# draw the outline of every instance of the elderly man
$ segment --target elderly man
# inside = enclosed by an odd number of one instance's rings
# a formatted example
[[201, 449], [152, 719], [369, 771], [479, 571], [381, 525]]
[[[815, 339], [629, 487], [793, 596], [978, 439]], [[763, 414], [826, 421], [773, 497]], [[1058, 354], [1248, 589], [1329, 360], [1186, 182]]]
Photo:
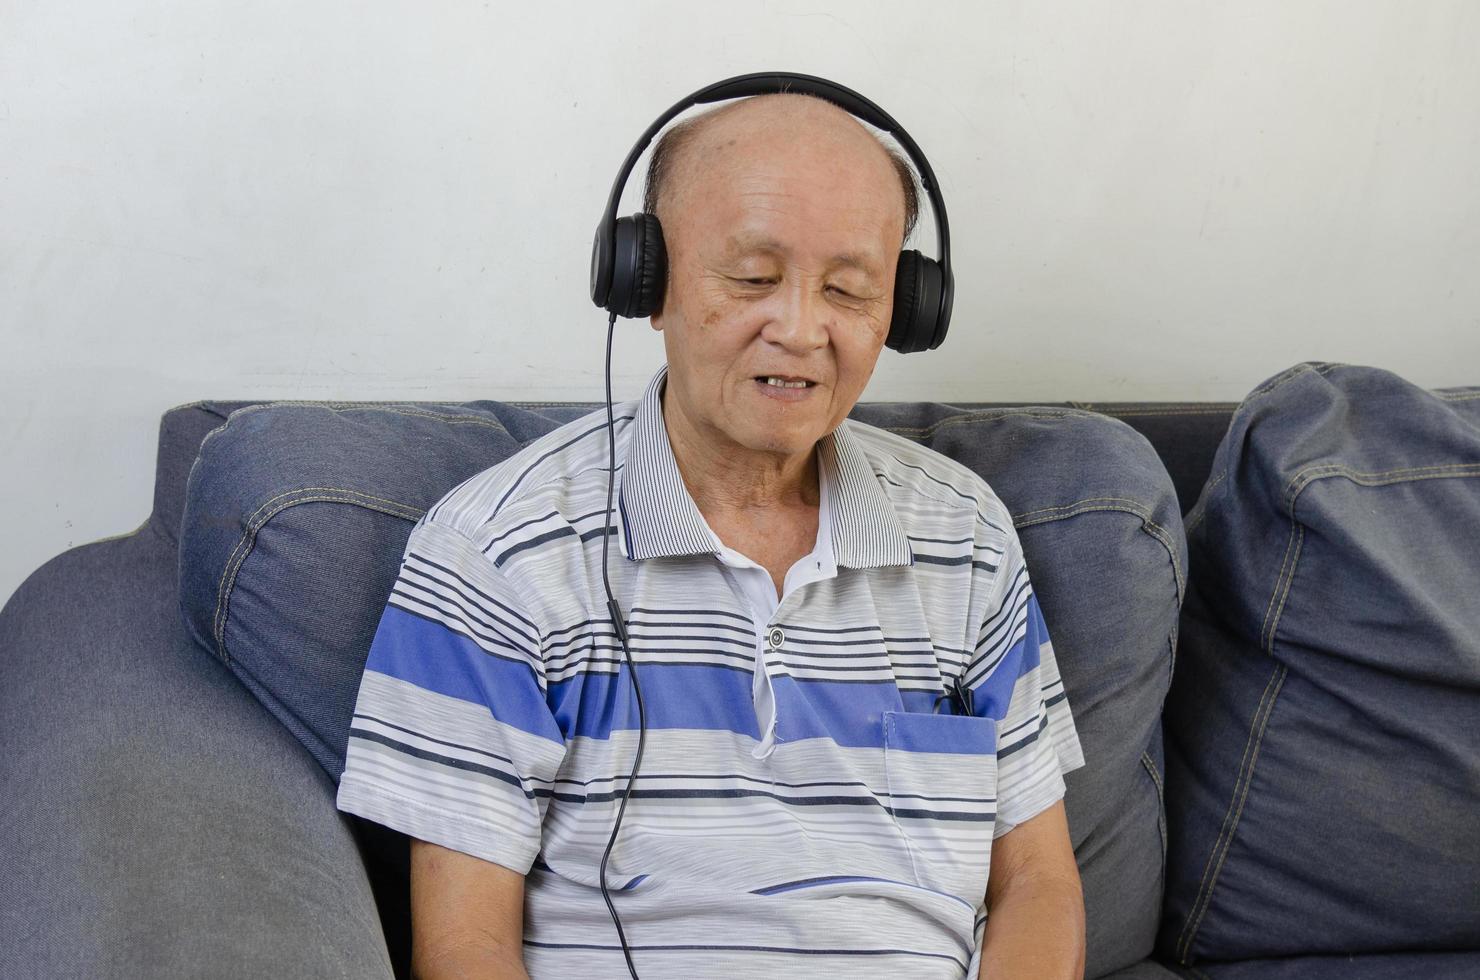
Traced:
[[[1062, 807], [1063, 775], [1083, 762], [1052, 652], [1007, 509], [974, 473], [908, 441], [845, 419], [869, 380], [889, 329], [895, 263], [914, 215], [909, 171], [854, 117], [822, 99], [781, 93], [732, 102], [669, 131], [649, 175], [649, 208], [659, 215], [670, 259], [665, 299], [650, 324], [664, 336], [667, 361], [639, 401], [617, 408], [618, 494], [610, 571], [647, 708], [646, 751], [607, 871], [612, 901], [641, 976], [1079, 977], [1083, 971], [1083, 901]], [[606, 422], [601, 412], [561, 428], [452, 491], [417, 526], [366, 665], [338, 805], [411, 835], [414, 967], [419, 977], [616, 977], [628, 972], [597, 874], [639, 737], [632, 690], [602, 586], [602, 545], [608, 534]]]

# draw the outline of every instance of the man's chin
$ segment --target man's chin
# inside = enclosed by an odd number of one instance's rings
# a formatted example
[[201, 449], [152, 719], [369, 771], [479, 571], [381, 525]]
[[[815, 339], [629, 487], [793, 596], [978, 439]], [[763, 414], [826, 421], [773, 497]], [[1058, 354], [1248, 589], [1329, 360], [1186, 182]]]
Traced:
[[763, 429], [757, 427], [731, 433], [731, 439], [746, 450], [769, 455], [792, 457], [810, 452], [826, 433], [819, 428], [810, 426], [804, 429], [788, 427], [784, 429], [775, 428]]

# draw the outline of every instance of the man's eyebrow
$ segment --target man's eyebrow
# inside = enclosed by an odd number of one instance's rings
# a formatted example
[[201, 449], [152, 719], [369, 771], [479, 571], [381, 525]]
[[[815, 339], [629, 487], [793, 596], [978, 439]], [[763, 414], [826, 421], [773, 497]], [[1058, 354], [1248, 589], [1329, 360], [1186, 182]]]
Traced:
[[856, 268], [865, 273], [870, 275], [875, 271], [865, 254], [854, 252], [846, 252], [833, 256], [831, 264], [837, 266], [846, 266]]
[[[781, 254], [787, 250], [774, 239], [763, 236], [730, 235], [726, 243], [726, 256], [737, 257], [748, 254], [759, 253]], [[828, 264], [835, 267], [850, 267], [872, 276], [876, 270], [865, 253], [850, 251], [833, 255]]]
[[780, 244], [771, 238], [762, 236], [738, 235], [732, 235], [727, 238], [725, 249], [727, 255], [736, 256], [758, 252], [768, 252], [777, 253], [785, 251]]

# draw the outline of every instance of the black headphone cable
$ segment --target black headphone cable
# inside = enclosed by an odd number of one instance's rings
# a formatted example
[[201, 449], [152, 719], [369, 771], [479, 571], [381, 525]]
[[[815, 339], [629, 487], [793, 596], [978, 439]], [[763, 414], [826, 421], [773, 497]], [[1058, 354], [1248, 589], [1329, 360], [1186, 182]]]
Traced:
[[612, 520], [616, 459], [611, 365], [615, 322], [618, 315], [614, 311], [609, 318], [605, 360], [605, 384], [609, 463], [605, 529], [603, 534], [601, 571], [610, 615], [631, 679], [637, 706], [639, 724], [637, 749], [627, 784], [622, 793], [615, 822], [601, 859], [599, 871], [600, 890], [617, 932], [628, 970], [633, 980], [639, 979], [623, 929], [608, 888], [606, 873], [607, 866], [643, 756], [646, 730], [645, 709], [637, 674], [630, 650], [627, 630], [618, 604], [614, 596], [608, 574], [609, 541], [614, 531]]

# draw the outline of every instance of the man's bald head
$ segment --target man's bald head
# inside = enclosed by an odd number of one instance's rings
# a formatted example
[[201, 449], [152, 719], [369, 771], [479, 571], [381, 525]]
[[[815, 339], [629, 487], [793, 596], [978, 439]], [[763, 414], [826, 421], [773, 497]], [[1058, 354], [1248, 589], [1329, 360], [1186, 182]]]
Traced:
[[[914, 175], [902, 154], [888, 146], [849, 113], [818, 97], [796, 93], [779, 93], [748, 98], [728, 103], [671, 127], [659, 138], [650, 157], [644, 193], [644, 212], [660, 217], [679, 199], [705, 165], [705, 158], [724, 151], [726, 145], [743, 136], [747, 126], [791, 123], [807, 127], [809, 131], [839, 144], [850, 143], [856, 152], [877, 153], [893, 169], [902, 191], [903, 241], [908, 239], [918, 219], [919, 201]], [[828, 132], [818, 132], [820, 123]]]

